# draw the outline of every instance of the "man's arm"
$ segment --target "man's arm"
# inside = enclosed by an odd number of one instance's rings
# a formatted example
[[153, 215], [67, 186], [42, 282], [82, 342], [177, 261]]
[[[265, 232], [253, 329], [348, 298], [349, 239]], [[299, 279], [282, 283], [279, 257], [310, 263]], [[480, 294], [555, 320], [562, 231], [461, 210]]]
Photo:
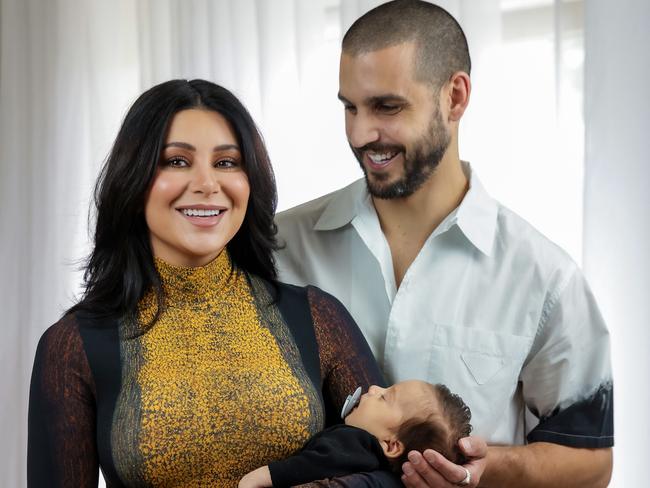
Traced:
[[525, 480], [525, 485], [530, 488], [556, 487], [579, 488], [605, 488], [610, 481], [612, 469], [612, 448], [603, 448], [593, 449], [568, 447], [550, 443], [539, 442], [524, 446], [502, 447], [493, 446], [488, 449], [487, 466], [479, 486], [487, 488], [494, 487], [507, 488], [511, 486], [521, 486], [522, 480]]
[[[589, 449], [585, 448], [575, 448], [543, 442], [538, 442], [523, 446], [490, 446], [485, 457], [465, 466], [470, 471], [472, 478], [469, 487], [498, 488], [505, 488], [526, 486], [528, 488], [598, 488], [607, 486], [611, 477], [612, 465], [612, 453], [610, 448]], [[466, 476], [463, 468], [452, 463], [434, 451], [426, 450], [423, 456], [415, 451], [409, 454], [410, 462], [405, 463], [403, 481], [408, 488], [432, 487], [437, 488], [452, 488]], [[486, 454], [479, 449], [474, 452], [471, 447], [466, 453], [477, 455]]]

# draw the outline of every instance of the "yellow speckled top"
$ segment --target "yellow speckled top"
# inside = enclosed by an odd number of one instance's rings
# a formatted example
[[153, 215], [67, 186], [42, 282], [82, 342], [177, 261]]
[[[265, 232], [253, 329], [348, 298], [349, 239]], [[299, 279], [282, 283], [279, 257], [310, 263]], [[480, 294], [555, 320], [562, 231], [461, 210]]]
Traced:
[[[217, 259], [203, 268], [177, 268], [159, 260], [155, 263], [163, 285], [165, 305], [159, 318], [144, 334], [134, 335], [157, 311], [153, 293], [141, 300], [138, 318], [105, 318], [79, 313], [65, 317], [43, 335], [36, 358], [30, 411], [38, 418], [48, 419], [41, 430], [42, 443], [30, 451], [31, 466], [39, 466], [29, 477], [52, 486], [96, 486], [97, 467], [101, 465], [108, 487], [235, 487], [244, 474], [271, 461], [289, 456], [326, 425], [326, 403], [332, 406], [334, 420], [347, 394], [357, 386], [383, 382], [364, 338], [339, 301], [314, 287], [299, 288], [278, 283], [274, 289], [261, 279], [233, 269], [229, 256], [224, 250]], [[30, 426], [30, 436], [39, 428]]]
[[[285, 457], [300, 447], [324, 425], [318, 394], [300, 364], [288, 364], [284, 350], [297, 348], [286, 328], [274, 328], [262, 323], [248, 281], [243, 273], [231, 273], [231, 263], [224, 251], [215, 261], [201, 268], [179, 268], [156, 259], [166, 298], [166, 307], [153, 328], [138, 339], [124, 342], [124, 363], [140, 366], [124, 371], [125, 387], [119, 399], [114, 420], [113, 443], [116, 465], [121, 477], [133, 482], [142, 480], [157, 486], [234, 486], [245, 473], [274, 459]], [[142, 302], [141, 321], [149, 319], [155, 311], [155, 302], [151, 296]], [[125, 430], [134, 432], [134, 436], [123, 436]], [[135, 395], [139, 400], [136, 409], [132, 400]]]

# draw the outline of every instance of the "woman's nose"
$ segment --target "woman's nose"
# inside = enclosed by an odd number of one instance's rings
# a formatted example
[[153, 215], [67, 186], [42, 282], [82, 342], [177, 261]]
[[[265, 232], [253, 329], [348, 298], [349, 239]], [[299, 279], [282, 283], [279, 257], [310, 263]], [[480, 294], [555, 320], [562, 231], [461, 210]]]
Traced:
[[376, 385], [371, 385], [368, 390], [368, 394], [369, 393], [372, 395], [376, 395], [381, 394], [381, 393], [383, 390], [384, 389]]
[[219, 176], [217, 171], [210, 165], [209, 167], [196, 167], [199, 165], [196, 165], [192, 181], [192, 190], [197, 193], [203, 193], [207, 194], [216, 193], [220, 190]]

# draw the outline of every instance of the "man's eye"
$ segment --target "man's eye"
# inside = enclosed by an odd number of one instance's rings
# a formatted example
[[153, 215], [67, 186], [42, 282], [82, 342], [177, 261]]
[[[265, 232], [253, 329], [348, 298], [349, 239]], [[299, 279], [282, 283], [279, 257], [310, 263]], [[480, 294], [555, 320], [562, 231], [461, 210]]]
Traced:
[[401, 106], [398, 105], [380, 104], [377, 108], [379, 112], [384, 113], [382, 114], [392, 115], [397, 113], [401, 111]]
[[344, 107], [345, 111], [349, 112], [353, 114], [356, 114], [356, 107], [351, 105], [345, 105]]

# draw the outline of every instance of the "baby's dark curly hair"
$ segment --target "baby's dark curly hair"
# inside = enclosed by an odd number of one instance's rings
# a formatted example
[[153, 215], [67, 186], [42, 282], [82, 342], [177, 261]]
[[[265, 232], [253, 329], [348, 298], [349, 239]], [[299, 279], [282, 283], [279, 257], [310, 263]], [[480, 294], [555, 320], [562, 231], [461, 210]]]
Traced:
[[470, 423], [471, 417], [471, 411], [459, 395], [453, 393], [444, 385], [440, 384], [434, 385], [428, 384], [436, 401], [430, 404], [428, 409], [419, 415], [404, 422], [398, 430], [397, 437], [403, 444], [405, 449], [401, 456], [391, 461], [391, 467], [397, 473], [401, 473], [403, 463], [408, 460], [407, 456], [410, 451], [414, 450], [422, 452], [426, 449], [433, 449], [454, 463], [461, 464], [465, 463], [465, 458], [459, 448], [458, 440], [471, 434], [472, 427]]

